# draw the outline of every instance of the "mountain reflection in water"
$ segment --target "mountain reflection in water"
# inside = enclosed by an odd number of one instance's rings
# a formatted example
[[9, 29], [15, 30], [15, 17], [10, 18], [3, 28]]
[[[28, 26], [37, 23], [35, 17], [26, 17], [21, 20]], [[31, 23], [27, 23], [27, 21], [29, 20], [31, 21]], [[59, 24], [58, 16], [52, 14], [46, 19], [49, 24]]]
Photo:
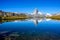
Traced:
[[[5, 22], [17, 22], [22, 21], [20, 22], [25, 21], [33, 21], [36, 26], [38, 23], [43, 21], [44, 19], [40, 18], [42, 19], [37, 18], [33, 18], [35, 19], [26, 19], [14, 20], [0, 20], [0, 24], [4, 23]], [[47, 21], [52, 20], [50, 19], [45, 19]]]
[[0, 20], [0, 40], [60, 40], [60, 31], [59, 33], [60, 29], [60, 21], [48, 19], [46, 19], [42, 18], [44, 19], [40, 18], [42, 19], [36, 18], [38, 19], [34, 18], [33, 19], [29, 19], [15, 20]]

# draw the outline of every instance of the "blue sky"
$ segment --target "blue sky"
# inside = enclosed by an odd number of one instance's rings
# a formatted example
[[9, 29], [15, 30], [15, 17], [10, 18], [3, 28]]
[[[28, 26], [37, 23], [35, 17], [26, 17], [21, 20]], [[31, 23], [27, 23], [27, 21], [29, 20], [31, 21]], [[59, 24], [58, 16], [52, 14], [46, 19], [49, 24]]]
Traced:
[[0, 10], [6, 11], [9, 12], [22, 12], [29, 13], [33, 12], [36, 7], [40, 12], [45, 13], [55, 13], [60, 12], [60, 0], [0, 0]]

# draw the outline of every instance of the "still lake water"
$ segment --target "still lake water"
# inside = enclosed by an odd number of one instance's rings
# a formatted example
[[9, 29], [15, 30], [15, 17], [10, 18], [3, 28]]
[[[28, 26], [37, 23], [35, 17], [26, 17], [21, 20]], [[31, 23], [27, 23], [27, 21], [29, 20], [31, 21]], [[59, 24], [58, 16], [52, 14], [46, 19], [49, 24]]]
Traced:
[[[22, 40], [24, 39], [24, 40], [60, 40], [60, 20], [56, 20], [48, 19], [26, 19], [24, 20], [19, 20], [7, 21], [9, 20], [2, 22], [0, 22], [0, 36], [1, 34], [4, 35], [8, 35], [5, 33], [9, 33], [7, 34], [9, 35], [13, 33], [15, 33], [19, 34], [19, 35], [22, 39], [19, 39]], [[25, 39], [23, 38], [24, 37], [25, 37]], [[22, 36], [23, 36], [22, 38], [21, 36]]]

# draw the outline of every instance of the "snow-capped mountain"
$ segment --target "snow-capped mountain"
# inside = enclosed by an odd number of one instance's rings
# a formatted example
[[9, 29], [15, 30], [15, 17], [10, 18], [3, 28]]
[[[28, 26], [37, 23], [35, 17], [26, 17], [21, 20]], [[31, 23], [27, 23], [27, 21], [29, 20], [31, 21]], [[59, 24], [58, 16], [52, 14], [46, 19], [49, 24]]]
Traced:
[[59, 15], [60, 15], [60, 13], [55, 13], [57, 14], [52, 14], [56, 16]]
[[53, 16], [49, 13], [48, 12], [45, 16], [47, 17], [48, 15], [48, 17]]
[[38, 12], [38, 14], [43, 15], [41, 12]]

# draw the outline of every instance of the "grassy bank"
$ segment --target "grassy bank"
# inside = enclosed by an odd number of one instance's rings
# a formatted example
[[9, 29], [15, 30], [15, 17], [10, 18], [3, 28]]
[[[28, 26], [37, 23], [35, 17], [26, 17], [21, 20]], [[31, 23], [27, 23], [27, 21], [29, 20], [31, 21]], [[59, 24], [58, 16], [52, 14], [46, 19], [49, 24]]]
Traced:
[[9, 17], [0, 17], [0, 19], [5, 20], [10, 20], [21, 19], [27, 19], [29, 17], [23, 16], [25, 17], [17, 16], [11, 16]]
[[60, 15], [58, 16], [54, 16], [48, 17], [52, 19], [60, 20]]

